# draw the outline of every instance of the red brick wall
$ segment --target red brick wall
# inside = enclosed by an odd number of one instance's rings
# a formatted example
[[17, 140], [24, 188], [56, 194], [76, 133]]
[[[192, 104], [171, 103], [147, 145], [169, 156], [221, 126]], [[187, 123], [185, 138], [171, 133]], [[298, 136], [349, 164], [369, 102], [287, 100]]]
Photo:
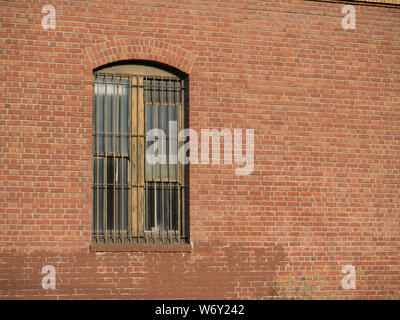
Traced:
[[[0, 2], [0, 93], [0, 298], [288, 298], [391, 299], [399, 298], [400, 123], [400, 7], [356, 5], [356, 29], [342, 29], [342, 3], [303, 1], [116, 1], [17, 0]], [[190, 74], [190, 127], [199, 132], [203, 128], [255, 129], [255, 165], [253, 173], [247, 176], [234, 176], [234, 165], [190, 165], [190, 232], [191, 252], [91, 252], [92, 69], [106, 63], [125, 59], [153, 60], [170, 65]], [[45, 265], [53, 265], [56, 271], [56, 290], [43, 290], [41, 269]], [[42, 29], [42, 6], [52, 4], [56, 10], [56, 29]], [[356, 289], [342, 289], [342, 268], [352, 264], [356, 270]]]

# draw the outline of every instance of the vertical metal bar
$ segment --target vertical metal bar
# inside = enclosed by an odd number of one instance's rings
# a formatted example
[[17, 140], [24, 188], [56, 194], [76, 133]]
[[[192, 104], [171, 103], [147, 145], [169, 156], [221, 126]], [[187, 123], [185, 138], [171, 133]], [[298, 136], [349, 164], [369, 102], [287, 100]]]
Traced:
[[[150, 212], [149, 197], [149, 185], [147, 177], [147, 170], [145, 169], [149, 168], [146, 162], [146, 158], [143, 154], [144, 167], [145, 173], [144, 172], [145, 194], [145, 238], [146, 244], [149, 240], [149, 234], [150, 230], [149, 225], [149, 216]], [[151, 121], [146, 122], [146, 111], [148, 104], [147, 98], [148, 94], [148, 81], [149, 81], [146, 76], [143, 81], [144, 87], [143, 89], [144, 117], [143, 121], [145, 122], [145, 129], [146, 133], [150, 129], [149, 122]], [[147, 144], [146, 142], [146, 146], [147, 148]], [[150, 113], [149, 116], [150, 118]]]
[[[160, 168], [161, 188], [161, 234], [162, 242], [165, 242], [164, 227], [165, 220], [164, 217], [165, 206], [164, 203], [164, 179], [163, 175], [164, 171], [164, 165], [160, 163]], [[164, 92], [164, 84], [163, 82], [164, 80], [162, 76], [159, 84], [160, 104], [160, 109], [161, 113], [160, 117], [161, 121], [161, 125], [160, 126], [162, 130], [164, 130], [163, 126], [164, 122], [164, 114], [163, 110], [164, 106], [163, 104]], [[162, 144], [165, 145], [165, 141], [162, 141]], [[162, 150], [163, 153], [166, 150]], [[161, 82], [161, 87], [160, 85]]]
[[[151, 83], [151, 91], [152, 97], [153, 111], [154, 129], [157, 129], [157, 115], [158, 117], [157, 110], [157, 105], [155, 97], [156, 93], [155, 92], [155, 78], [152, 78]], [[158, 183], [154, 182], [153, 188], [154, 192], [154, 232], [156, 236], [157, 234], [157, 222], [158, 224], [157, 217], [157, 191], [156, 187]], [[154, 164], [152, 168], [153, 170], [153, 180], [156, 180], [156, 176], [158, 176], [158, 173], [157, 168], [158, 170], [157, 164]], [[154, 235], [152, 230], [152, 237], [154, 240]], [[156, 174], [154, 174], [154, 171], [156, 171]], [[153, 142], [156, 143], [156, 141]], [[158, 156], [158, 151], [157, 154]]]
[[130, 207], [129, 211], [130, 223], [129, 227], [131, 236], [136, 238], [136, 242], [138, 239], [138, 214], [139, 216], [138, 207], [138, 141], [138, 124], [137, 120], [138, 116], [138, 79], [135, 75], [135, 77], [131, 78], [131, 82], [132, 86], [130, 87], [131, 93], [131, 104], [129, 109], [132, 108], [131, 117], [131, 130], [130, 135], [131, 137], [130, 142], [131, 166], [130, 203]]
[[[100, 199], [99, 201], [100, 193], [100, 174], [100, 170], [99, 166], [100, 162], [99, 152], [100, 140], [100, 136], [98, 132], [97, 135], [97, 184], [96, 188], [97, 198], [97, 211], [96, 209], [97, 228], [96, 232], [97, 236], [99, 235], [99, 226], [100, 220], [99, 222], [100, 209], [99, 204], [100, 206]], [[97, 130], [99, 133], [100, 124], [99, 126], [100, 120], [99, 109], [99, 87], [97, 84], [97, 108], [96, 112], [97, 122]], [[97, 237], [96, 241], [98, 242], [98, 237]]]
[[[144, 180], [145, 164], [144, 160], [145, 156], [145, 150], [144, 115], [144, 102], [143, 77], [138, 77], [138, 93], [137, 97], [138, 101], [137, 106], [138, 114], [136, 119], [137, 123], [138, 133], [138, 142], [136, 158], [137, 160], [137, 180], [139, 187], [138, 186], [137, 205], [137, 222], [138, 230], [137, 232], [138, 236], [138, 240], [143, 238], [144, 234], [144, 230], [143, 215], [145, 210], [144, 207]], [[143, 161], [139, 161], [139, 155], [143, 155]]]
[[168, 171], [168, 180], [169, 194], [168, 192], [169, 199], [168, 208], [169, 224], [167, 230], [167, 235], [169, 239], [169, 242], [172, 242], [172, 236], [171, 232], [172, 228], [172, 197], [171, 186], [172, 182], [171, 175], [171, 170], [170, 157], [172, 150], [170, 149], [171, 133], [169, 130], [169, 124], [171, 120], [171, 79], [168, 79], [167, 86], [168, 91], [167, 92], [167, 100], [168, 100], [167, 104], [168, 132], [168, 140], [167, 138], [168, 145], [168, 161], [167, 159], [168, 167], [167, 165]]
[[[121, 103], [120, 105], [119, 103], [119, 116], [118, 121], [120, 122], [120, 126], [121, 130], [119, 130], [119, 152], [121, 155], [121, 181], [119, 182], [121, 195], [121, 202], [120, 206], [121, 210], [121, 218], [120, 233], [121, 239], [123, 242], [122, 236], [125, 236], [125, 231], [124, 224], [125, 226], [124, 216], [125, 212], [124, 211], [124, 159], [124, 151], [123, 149], [124, 143], [124, 95], [125, 91], [124, 86], [122, 86]], [[118, 96], [118, 100], [119, 102], [119, 98]]]
[[[182, 189], [182, 207], [181, 218], [182, 220], [181, 224], [180, 237], [179, 241], [186, 236], [185, 233], [185, 228], [186, 210], [185, 203], [186, 187], [185, 176], [184, 171], [185, 173], [185, 168], [183, 164], [180, 164], [181, 177]], [[185, 102], [184, 89], [184, 80], [180, 80], [180, 97], [181, 121], [180, 130], [184, 128], [185, 118], [185, 111], [184, 106]]]
[[[130, 105], [129, 101], [130, 97], [130, 77], [128, 77], [124, 89], [124, 93], [122, 96], [122, 101], [121, 112], [122, 112], [121, 119], [122, 123], [121, 134], [121, 144], [120, 149], [122, 153], [123, 151], [125, 161], [127, 165], [126, 172], [124, 172], [125, 168], [124, 161], [122, 161], [122, 173], [121, 171], [122, 179], [122, 196], [122, 200], [123, 224], [122, 222], [125, 238], [125, 240], [128, 240], [129, 220], [129, 170], [130, 158], [129, 154], [130, 150], [129, 147], [130, 139], [129, 135], [130, 121]], [[125, 154], [124, 146], [125, 146], [124, 142], [125, 136], [127, 140], [127, 149]], [[127, 125], [125, 129], [124, 122], [125, 116], [127, 120]], [[124, 104], [127, 103], [126, 113], [125, 115]], [[124, 99], [124, 94], [126, 94], [128, 98]], [[127, 190], [127, 194], [125, 197], [125, 188]], [[126, 130], [128, 134], [126, 134], [124, 130]], [[125, 201], [128, 203], [125, 206]], [[127, 213], [125, 217], [125, 212]], [[125, 178], [125, 174], [127, 175]]]
[[[140, 92], [139, 87], [141, 84], [139, 80], [139, 77], [137, 77], [137, 108], [136, 113], [137, 111], [136, 120], [136, 129], [137, 127], [136, 134], [136, 142], [137, 140], [136, 147], [136, 171], [137, 169], [136, 176], [137, 178], [136, 183], [138, 186], [139, 182], [139, 139], [140, 141], [139, 132], [139, 126], [138, 128], [139, 122], [139, 96]], [[139, 232], [139, 215], [144, 213], [139, 213], [139, 200], [140, 202], [139, 195], [139, 187], [136, 187], [137, 192], [136, 197], [137, 197], [136, 202], [137, 207], [136, 224], [137, 241], [139, 241], [140, 237]]]
[[105, 147], [104, 151], [105, 155], [104, 160], [104, 197], [103, 202], [104, 200], [104, 205], [103, 209], [105, 212], [103, 215], [103, 233], [105, 242], [107, 243], [107, 238], [108, 234], [107, 229], [107, 218], [108, 214], [107, 199], [108, 186], [107, 165], [108, 143], [108, 136], [107, 138], [108, 129], [107, 108], [108, 108], [107, 103], [107, 79], [104, 80], [106, 80], [104, 85], [105, 87], [104, 102], [105, 118], [104, 122], [105, 142]]
[[[96, 209], [95, 216], [96, 224], [96, 228], [93, 230], [95, 241], [98, 242], [98, 209], [99, 211], [98, 204], [98, 190], [99, 176], [98, 174], [99, 166], [98, 147], [99, 143], [98, 138], [99, 124], [97, 120], [98, 108], [99, 110], [98, 101], [98, 93], [96, 96], [96, 90], [98, 91], [96, 83], [96, 75], [94, 80], [93, 87], [93, 96], [95, 100], [95, 104], [96, 108], [93, 108], [93, 128], [94, 132], [93, 131], [94, 142], [96, 141], [97, 143], [95, 147], [96, 151], [93, 150], [94, 155], [97, 155], [93, 158], [96, 158], [97, 168], [96, 166], [96, 171], [95, 173], [93, 169], [93, 179], [94, 191], [92, 197], [96, 192]], [[94, 128], [94, 127], [95, 122], [96, 124], [96, 128]], [[94, 166], [94, 162], [93, 160], [93, 164]], [[94, 212], [94, 207], [93, 210]], [[94, 225], [94, 220], [93, 223]]]
[[158, 184], [156, 183], [154, 183], [154, 232], [152, 232], [152, 237], [153, 241], [157, 241], [159, 239], [158, 236], [158, 223], [157, 214], [158, 208], [157, 204], [158, 196]]
[[112, 151], [113, 159], [113, 212], [113, 238], [114, 244], [116, 241], [116, 214], [117, 216], [116, 207], [116, 180], [117, 182], [116, 175], [116, 168], [117, 168], [115, 148], [116, 140], [116, 98], [115, 91], [117, 87], [117, 93], [118, 91], [118, 85], [115, 85], [114, 81], [117, 81], [113, 75], [112, 81], [113, 85], [113, 95], [112, 99], [113, 103], [112, 105], [113, 119], [113, 134], [112, 132], [113, 138], [112, 136], [113, 142], [113, 153]]
[[[93, 196], [92, 203], [93, 206], [92, 211], [92, 242], [95, 238], [96, 243], [97, 241], [96, 233], [97, 223], [97, 209], [95, 210], [94, 206], [95, 206], [94, 202], [95, 193], [97, 197], [97, 185], [95, 181], [98, 180], [96, 176], [95, 167], [95, 160], [97, 164], [97, 155], [96, 151], [97, 149], [97, 145], [95, 146], [97, 135], [97, 131], [95, 127], [97, 116], [97, 111], [96, 105], [97, 107], [97, 102], [95, 78], [97, 76], [94, 76], [92, 91], [93, 98], [92, 113], [92, 128], [93, 132], [92, 139], [93, 146], [92, 153], [92, 176], [93, 180], [92, 189], [92, 198]], [[96, 223], [96, 228], [94, 227]]]
[[[185, 170], [185, 168], [183, 164], [180, 165], [181, 170], [182, 188], [182, 208], [181, 217], [182, 221], [180, 237], [179, 241], [180, 241], [186, 237], [185, 223], [186, 215], [186, 208], [185, 203], [186, 191]], [[181, 111], [181, 128], [182, 130], [185, 126], [185, 97], [184, 80], [180, 80], [180, 95], [181, 101], [180, 105]]]
[[95, 149], [97, 150], [97, 146], [95, 146], [96, 139], [97, 135], [96, 136], [97, 132], [95, 129], [96, 117], [95, 113], [96, 107], [96, 99], [95, 80], [94, 78], [92, 85], [92, 94], [93, 98], [92, 111], [92, 141], [93, 145], [92, 152], [92, 204], [92, 232], [91, 236], [92, 240], [92, 242], [95, 238], [97, 243], [96, 232], [97, 224], [95, 229], [95, 227], [94, 227], [97, 220], [97, 212], [95, 213], [94, 202], [95, 192], [97, 196], [97, 189], [96, 191], [97, 186], [95, 181], [97, 181], [97, 178], [95, 172], [95, 161], [97, 162], [96, 152]]
[[[178, 229], [175, 233], [176, 237], [177, 242], [178, 241], [180, 240], [181, 216], [181, 184], [181, 172], [180, 167], [181, 165], [178, 161], [177, 168], [178, 183], [177, 187], [178, 207], [178, 218], [177, 216], [178, 222]], [[181, 119], [182, 115], [179, 102], [179, 83], [177, 80], [174, 84], [174, 88], [175, 100], [177, 111], [178, 132], [182, 129], [181, 123]], [[180, 147], [182, 142], [178, 140], [178, 150]]]
[[132, 225], [132, 198], [131, 189], [132, 177], [130, 177], [131, 172], [130, 167], [133, 162], [132, 159], [132, 144], [131, 131], [133, 127], [131, 118], [132, 116], [131, 108], [133, 107], [132, 102], [133, 97], [132, 90], [132, 77], [129, 77], [128, 82], [128, 86], [127, 91], [128, 89], [129, 99], [127, 105], [128, 118], [127, 139], [128, 166], [127, 179], [128, 203], [128, 224], [127, 228], [129, 241], [131, 241], [132, 231], [131, 229]]

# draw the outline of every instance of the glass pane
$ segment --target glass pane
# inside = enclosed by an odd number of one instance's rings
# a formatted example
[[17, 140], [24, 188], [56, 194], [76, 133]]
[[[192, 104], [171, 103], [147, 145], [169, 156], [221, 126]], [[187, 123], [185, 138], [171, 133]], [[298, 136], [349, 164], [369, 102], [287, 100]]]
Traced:
[[95, 135], [94, 138], [93, 149], [94, 147], [94, 153], [100, 154], [104, 153], [104, 143], [105, 139], [104, 135]]
[[153, 103], [152, 90], [150, 88], [151, 84], [151, 80], [144, 80], [145, 92], [145, 97], [146, 101], [148, 104], [152, 104]]
[[[123, 96], [122, 113], [123, 113], [122, 128], [121, 132], [127, 134], [130, 132], [129, 124], [129, 120], [130, 114], [128, 107], [129, 107], [129, 90], [128, 86], [124, 86], [123, 92]], [[128, 147], [129, 145], [128, 140], [128, 136], [124, 135], [122, 139], [123, 139], [123, 153], [129, 153]]]
[[103, 179], [104, 173], [104, 168], [103, 166], [104, 162], [104, 158], [102, 157], [94, 157], [93, 160], [93, 171], [94, 183], [104, 183]]
[[[177, 165], [175, 164], [170, 166], [168, 165], [169, 157], [169, 134], [170, 136], [169, 127], [169, 118], [172, 121], [177, 121], [177, 107], [173, 106], [172, 107], [166, 106], [154, 106], [149, 104], [146, 106], [145, 117], [145, 129], [147, 133], [147, 131], [156, 127], [159, 129], [163, 130], [166, 136], [166, 146], [167, 164], [159, 164], [151, 165], [146, 161], [146, 180], [159, 179], [177, 179]], [[146, 150], [155, 142], [153, 141], [146, 141]], [[177, 144], [175, 144], [175, 154], [177, 154]], [[174, 137], [176, 138], [176, 134]]]
[[162, 226], [164, 223], [164, 231], [171, 230], [177, 230], [178, 226], [178, 196], [177, 183], [151, 183], [146, 189], [146, 193], [145, 197], [146, 201], [145, 222], [146, 230], [155, 232], [155, 226], [159, 232], [162, 230]]
[[[123, 174], [122, 164], [124, 159], [122, 158], [116, 158], [116, 183], [118, 184], [122, 184], [123, 182], [123, 178], [122, 174]], [[124, 175], [126, 174], [124, 171]]]
[[120, 132], [128, 133], [129, 131], [129, 114], [128, 110], [129, 100], [129, 90], [128, 86], [123, 86], [122, 95], [123, 101], [122, 105], [123, 111], [123, 130]]
[[178, 193], [177, 184], [173, 184], [172, 191], [172, 204], [171, 206], [172, 210], [172, 214], [171, 229], [174, 230], [178, 230]]
[[128, 93], [129, 91], [127, 86], [122, 85], [118, 85], [118, 94], [116, 110], [116, 115], [115, 128], [117, 136], [116, 137], [116, 152], [121, 153], [128, 153], [128, 137], [123, 135], [129, 132], [128, 122], [129, 124], [128, 103], [129, 98]]
[[169, 184], [165, 184], [164, 195], [164, 230], [166, 231], [170, 229], [169, 217], [170, 207], [170, 191]]
[[97, 93], [98, 89], [98, 85], [95, 85], [94, 90], [94, 95], [93, 100], [94, 104], [93, 113], [93, 131], [95, 134], [98, 130], [98, 95]]
[[162, 230], [162, 222], [163, 216], [162, 218], [164, 206], [163, 205], [162, 191], [163, 191], [160, 184], [157, 184], [156, 188], [156, 192], [157, 210], [157, 230], [160, 231]]
[[114, 142], [113, 135], [109, 134], [106, 136], [107, 140], [107, 153], [111, 153], [113, 152]]
[[168, 102], [168, 82], [170, 81], [166, 80], [163, 80], [162, 87], [163, 85], [162, 98], [162, 105], [166, 105]]
[[[170, 179], [175, 180], [177, 179], [177, 164], [173, 164], [169, 166], [170, 174]], [[177, 121], [177, 109], [175, 106], [171, 106], [173, 107], [170, 107], [170, 116], [172, 121]], [[174, 133], [170, 133], [172, 137], [172, 134], [174, 135], [173, 138], [175, 139], [174, 150], [169, 151], [172, 152], [176, 155], [178, 155], [178, 149], [177, 136], [178, 132], [176, 132]], [[177, 125], [177, 129], [178, 131], [178, 127]]]
[[122, 230], [122, 190], [120, 186], [116, 186], [115, 189], [115, 194], [116, 192], [115, 199], [116, 197], [116, 202], [115, 207], [116, 205], [116, 212], [115, 210], [116, 216], [116, 230]]
[[178, 102], [181, 103], [182, 103], [182, 95], [181, 84], [178, 80], [177, 83], [178, 90], [177, 88], [178, 94]]
[[[120, 133], [129, 133], [129, 119], [128, 112], [129, 100], [128, 79], [106, 79], [99, 77], [95, 79], [94, 98], [94, 114], [93, 129], [95, 133], [93, 143], [94, 152], [99, 154], [107, 152], [113, 152], [115, 145], [117, 153], [123, 149], [128, 153], [129, 137], [125, 136], [122, 140]], [[95, 184], [93, 187], [93, 227], [95, 232], [101, 232], [105, 229], [104, 218], [106, 218], [107, 228], [109, 230], [114, 228], [114, 196], [117, 197], [115, 205], [121, 206], [121, 208], [116, 208], [117, 228], [122, 227], [122, 192], [122, 187], [114, 187], [117, 177], [121, 182], [128, 183], [128, 159], [118, 159], [118, 165], [115, 164], [113, 158], [93, 157], [93, 180]], [[128, 186], [124, 192], [125, 197], [123, 200], [126, 205], [123, 210], [128, 214]], [[118, 171], [122, 167], [122, 162], [125, 162], [124, 167], [125, 171], [122, 175], [122, 170]], [[106, 186], [98, 185], [104, 183], [109, 184]], [[115, 192], [114, 188], [121, 188]]]
[[145, 209], [146, 207], [145, 216], [145, 226], [147, 231], [152, 231], [154, 227], [154, 208], [155, 210], [154, 202], [154, 189], [153, 184], [150, 183], [146, 188], [145, 202]]
[[128, 205], [129, 201], [128, 197], [129, 197], [128, 189], [129, 191], [128, 187], [124, 187], [123, 189], [124, 209], [124, 222], [125, 220], [124, 230], [128, 230], [128, 208], [129, 210]]
[[96, 102], [98, 102], [98, 113], [96, 114], [96, 118], [98, 119], [99, 128], [98, 126], [98, 132], [104, 132], [104, 117], [105, 111], [104, 107], [105, 91], [105, 85], [103, 84], [96, 84], [97, 90], [94, 91], [97, 92], [98, 97], [95, 97]]
[[129, 180], [130, 167], [130, 163], [129, 159], [124, 159], [124, 179], [123, 183], [126, 184], [128, 184], [130, 179]]
[[112, 186], [107, 186], [107, 230], [113, 230], [114, 228], [114, 191]]
[[123, 144], [123, 148], [122, 152], [126, 154], [129, 154], [129, 137], [126, 135], [125, 134], [122, 138]]
[[[107, 206], [105, 210], [107, 227], [107, 230], [127, 230], [128, 223], [128, 186], [127, 186], [129, 178], [129, 162], [128, 158], [110, 157], [95, 157], [93, 161], [94, 179], [94, 183], [107, 183], [106, 187], [100, 186], [96, 189], [97, 194], [93, 194], [94, 201], [98, 199], [102, 202], [98, 204], [99, 212], [99, 226], [97, 226], [97, 222], [93, 225], [102, 229], [103, 227], [103, 195], [106, 194]], [[106, 160], [106, 181], [103, 180], [104, 174], [104, 163]], [[94, 219], [96, 218], [97, 202], [95, 207], [94, 205]]]
[[98, 202], [98, 209], [99, 207], [98, 213], [99, 217], [98, 218], [99, 222], [98, 229], [100, 233], [103, 233], [104, 223], [103, 224], [104, 215], [103, 217], [104, 209], [104, 188], [103, 186], [99, 186], [97, 190]]
[[[126, 184], [128, 183], [129, 163], [129, 159], [127, 158], [115, 158], [115, 182], [118, 184]], [[109, 158], [112, 162], [113, 160], [114, 159], [110, 157]]]
[[93, 181], [95, 184], [98, 183], [98, 159], [99, 159], [98, 157], [94, 157], [93, 160]]
[[[168, 106], [162, 106], [160, 109], [160, 116], [161, 120], [160, 124], [161, 129], [165, 132], [166, 139], [169, 133], [168, 126]], [[160, 167], [160, 175], [162, 179], [168, 179], [168, 140], [167, 138], [165, 142], [166, 150], [165, 150], [167, 157], [167, 163], [165, 164], [161, 164]]]
[[93, 229], [95, 233], [98, 233], [97, 218], [98, 211], [97, 202], [97, 187], [93, 186], [92, 191], [93, 191], [93, 195], [92, 197], [93, 201], [92, 205], [93, 209], [92, 221]]
[[161, 94], [160, 87], [161, 83], [160, 79], [155, 79], [154, 81], [153, 79], [154, 89], [154, 103], [156, 104], [160, 104], [161, 100], [161, 97], [160, 92]]
[[[156, 115], [156, 128], [159, 129], [163, 129], [162, 126], [163, 125], [162, 120], [162, 108], [159, 104], [155, 109]], [[160, 179], [161, 177], [161, 164], [157, 163], [153, 166], [155, 166], [155, 171], [154, 169], [155, 175], [155, 179]], [[159, 155], [162, 151], [163, 150], [158, 150]]]
[[[112, 95], [113, 87], [108, 85], [107, 85], [106, 89], [107, 99], [107, 112], [106, 116], [107, 122], [106, 127], [107, 125], [107, 133], [108, 133], [112, 133], [114, 130], [114, 112]], [[114, 147], [112, 136], [111, 134], [107, 135], [107, 152], [113, 152], [113, 145]]]
[[[153, 105], [147, 105], [145, 111], [145, 131], [146, 133], [150, 130], [154, 128], [154, 109]], [[146, 179], [153, 179], [153, 174], [154, 166], [149, 163], [149, 162], [145, 160], [145, 175]], [[152, 141], [146, 141], [146, 151], [154, 142]]]
[[117, 153], [121, 153], [121, 147], [120, 149], [121, 141], [121, 130], [122, 126], [121, 111], [121, 102], [122, 104], [121, 91], [122, 87], [118, 85], [119, 86], [115, 86], [114, 110], [114, 124], [115, 152]]
[[[129, 87], [127, 79], [111, 79], [97, 78], [95, 85], [94, 110], [95, 114], [94, 127], [95, 132], [104, 133], [108, 133], [107, 138], [107, 152], [114, 152], [114, 146], [116, 154], [122, 152], [127, 153], [129, 144], [128, 137], [122, 138], [122, 133], [129, 133]], [[93, 145], [96, 153], [98, 147], [100, 152], [104, 152], [104, 136], [102, 136], [103, 141], [96, 137]]]

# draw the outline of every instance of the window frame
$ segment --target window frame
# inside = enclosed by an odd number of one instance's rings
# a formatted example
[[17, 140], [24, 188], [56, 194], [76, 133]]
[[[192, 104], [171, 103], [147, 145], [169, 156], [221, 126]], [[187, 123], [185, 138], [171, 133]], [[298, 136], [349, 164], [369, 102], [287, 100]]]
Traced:
[[[128, 205], [127, 226], [126, 230], [116, 229], [108, 230], [107, 223], [99, 231], [99, 196], [96, 197], [97, 205], [93, 205], [93, 219], [98, 219], [92, 223], [92, 242], [99, 244], [111, 243], [116, 244], [146, 244], [187, 243], [187, 202], [186, 167], [178, 161], [176, 168], [176, 179], [172, 181], [171, 179], [157, 181], [146, 178], [145, 154], [146, 150], [145, 114], [147, 101], [146, 82], [150, 80], [159, 79], [163, 85], [166, 80], [174, 83], [173, 94], [178, 95], [174, 98], [177, 117], [177, 133], [185, 128], [187, 96], [187, 86], [188, 76], [175, 73], [170, 73], [169, 70], [147, 65], [126, 64], [126, 66], [120, 65], [102, 68], [93, 72], [93, 99], [100, 98], [96, 94], [96, 79], [101, 77], [114, 79], [119, 78], [128, 80], [129, 99], [128, 104], [128, 153], [117, 154], [123, 159], [127, 157], [129, 170], [128, 177]], [[178, 212], [177, 228], [175, 230], [170, 228], [164, 229], [164, 214], [162, 214], [162, 225], [161, 230], [150, 231], [146, 229], [149, 224], [145, 206], [147, 193], [146, 191], [150, 184], [154, 184], [154, 195], [156, 191], [156, 184], [161, 183], [163, 196], [165, 192], [164, 183], [169, 183], [169, 220], [171, 224], [171, 186], [172, 182], [177, 184]], [[95, 110], [95, 100], [93, 104], [93, 144], [92, 155], [93, 161], [101, 155], [95, 148], [95, 136], [99, 139], [98, 133], [94, 131], [95, 117], [98, 117], [99, 109]], [[107, 179], [103, 178], [106, 191], [102, 190], [104, 204], [102, 217], [106, 222], [108, 214], [107, 199], [107, 193], [109, 186]], [[95, 190], [100, 193], [98, 185], [95, 187], [96, 174], [93, 170], [93, 199]], [[104, 159], [109, 158], [108, 145], [104, 141]], [[167, 108], [171, 108], [171, 93], [167, 93]], [[184, 142], [177, 139], [177, 151], [181, 148]], [[168, 121], [171, 121], [171, 112], [168, 110]], [[141, 73], [135, 71], [135, 66], [139, 66]], [[159, 101], [161, 108], [165, 107], [163, 101]], [[157, 212], [154, 208], [154, 218], [156, 222]], [[106, 164], [103, 165], [105, 178], [106, 172]], [[115, 159], [116, 153], [112, 151], [111, 155]], [[110, 133], [105, 129], [105, 137]], [[122, 194], [124, 194], [124, 186], [122, 182]], [[161, 208], [164, 213], [164, 200]], [[114, 202], [114, 220], [116, 215]], [[169, 169], [172, 164], [166, 164]], [[106, 110], [107, 104], [102, 108]], [[114, 190], [114, 200], [115, 202], [115, 188]], [[170, 175], [168, 169], [168, 179]], [[99, 140], [97, 146], [99, 148]]]

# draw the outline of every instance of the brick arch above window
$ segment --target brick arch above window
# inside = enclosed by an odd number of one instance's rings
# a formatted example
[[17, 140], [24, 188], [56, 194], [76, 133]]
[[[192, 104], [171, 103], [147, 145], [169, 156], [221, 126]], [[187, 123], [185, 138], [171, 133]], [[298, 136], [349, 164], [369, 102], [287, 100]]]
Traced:
[[110, 40], [91, 46], [86, 49], [91, 68], [93, 69], [99, 66], [114, 62], [125, 60], [147, 60], [156, 61], [168, 65], [184, 72], [189, 75], [197, 56], [192, 52], [167, 42], [155, 39], [147, 38], [120, 38], [118, 39]]

